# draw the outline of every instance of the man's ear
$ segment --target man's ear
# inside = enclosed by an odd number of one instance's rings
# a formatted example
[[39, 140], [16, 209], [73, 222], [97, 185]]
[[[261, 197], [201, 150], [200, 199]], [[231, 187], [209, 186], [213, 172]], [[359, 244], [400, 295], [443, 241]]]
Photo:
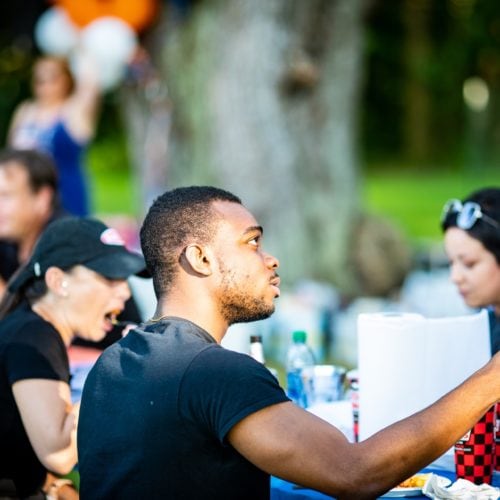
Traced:
[[208, 276], [212, 274], [212, 265], [213, 259], [210, 252], [208, 251], [207, 247], [197, 244], [191, 244], [186, 247], [184, 253], [184, 257], [187, 262], [192, 269], [195, 272], [205, 276]]

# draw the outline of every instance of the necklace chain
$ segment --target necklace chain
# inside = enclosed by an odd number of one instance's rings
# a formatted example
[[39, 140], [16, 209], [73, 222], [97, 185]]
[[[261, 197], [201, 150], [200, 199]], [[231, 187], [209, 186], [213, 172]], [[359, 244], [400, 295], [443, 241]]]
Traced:
[[164, 315], [157, 318], [153, 317], [148, 320], [148, 322], [155, 323], [159, 322], [169, 317], [169, 315]]

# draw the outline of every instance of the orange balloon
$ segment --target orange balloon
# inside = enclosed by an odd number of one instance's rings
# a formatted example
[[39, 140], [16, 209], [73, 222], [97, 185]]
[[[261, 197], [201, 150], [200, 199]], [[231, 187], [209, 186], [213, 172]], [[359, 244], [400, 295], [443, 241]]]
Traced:
[[136, 31], [140, 31], [149, 25], [153, 21], [158, 8], [158, 0], [56, 0], [55, 3], [64, 8], [71, 19], [77, 26], [82, 27], [101, 17], [108, 16], [113, 16], [121, 19], [126, 22]]

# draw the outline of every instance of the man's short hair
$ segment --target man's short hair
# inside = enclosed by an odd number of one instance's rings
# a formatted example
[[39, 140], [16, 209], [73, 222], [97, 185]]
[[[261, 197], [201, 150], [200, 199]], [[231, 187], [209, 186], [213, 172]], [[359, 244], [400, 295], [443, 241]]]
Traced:
[[47, 154], [36, 150], [26, 149], [5, 149], [0, 152], [0, 169], [6, 166], [10, 163], [17, 163], [24, 167], [28, 175], [28, 183], [33, 193], [38, 193], [44, 187], [50, 187], [54, 193], [52, 206], [56, 208], [59, 202], [58, 191], [58, 177], [56, 167], [51, 157]]
[[181, 253], [185, 245], [195, 240], [200, 243], [208, 243], [215, 233], [215, 228], [219, 221], [219, 217], [211, 204], [216, 201], [226, 201], [241, 204], [241, 199], [227, 191], [215, 187], [205, 186], [190, 186], [177, 188], [166, 192], [157, 198], [150, 208], [145, 218], [140, 232], [141, 246], [148, 269], [153, 277], [153, 283], [156, 295], [159, 298], [169, 291], [176, 274]]

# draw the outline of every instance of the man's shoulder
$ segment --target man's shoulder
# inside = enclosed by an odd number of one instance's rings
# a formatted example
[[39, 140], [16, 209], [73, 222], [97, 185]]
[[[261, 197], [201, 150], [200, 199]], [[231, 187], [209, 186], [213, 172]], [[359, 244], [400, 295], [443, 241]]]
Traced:
[[128, 332], [126, 336], [105, 349], [96, 364], [100, 366], [110, 367], [115, 365], [120, 367], [124, 365], [141, 366], [147, 370], [156, 369], [165, 374], [175, 368], [186, 367], [204, 350], [220, 349], [220, 346], [208, 338], [206, 334], [192, 323], [176, 320], [165, 324], [143, 323]]
[[[202, 328], [186, 319], [174, 317], [170, 317], [159, 321], [150, 321], [143, 323], [130, 332], [130, 344], [134, 341], [139, 341], [147, 343], [152, 343], [166, 346], [170, 345], [189, 346], [198, 349], [211, 345], [218, 345], [214, 339]], [[128, 342], [125, 339], [123, 343], [125, 346]]]
[[189, 368], [190, 373], [198, 373], [200, 377], [203, 374], [209, 374], [214, 379], [220, 379], [226, 381], [231, 379], [240, 380], [252, 379], [264, 377], [265, 379], [274, 377], [264, 365], [258, 362], [247, 354], [231, 350], [216, 344], [213, 345], [209, 345], [199, 351], [193, 358]]

